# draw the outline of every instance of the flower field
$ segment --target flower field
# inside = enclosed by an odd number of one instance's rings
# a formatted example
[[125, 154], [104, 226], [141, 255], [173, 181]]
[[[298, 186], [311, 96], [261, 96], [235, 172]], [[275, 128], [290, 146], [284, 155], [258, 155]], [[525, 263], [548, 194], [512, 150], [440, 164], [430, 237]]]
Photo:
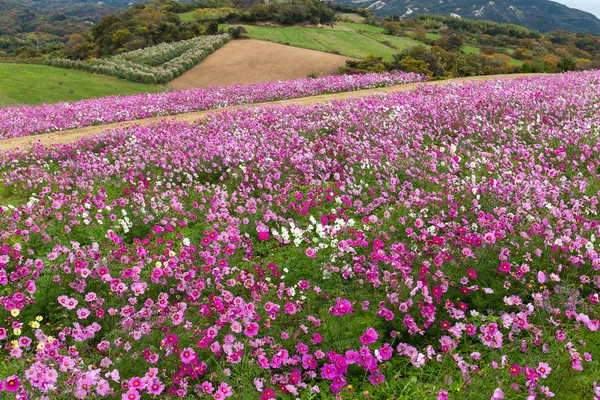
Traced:
[[125, 96], [106, 97], [74, 102], [67, 102], [38, 106], [20, 106], [0, 109], [0, 139], [19, 137], [102, 124], [121, 122], [158, 116], [164, 116], [220, 108], [236, 105], [291, 99], [330, 93], [344, 92], [405, 84], [426, 81], [427, 77], [412, 73], [395, 72], [395, 73], [331, 76], [274, 82], [169, 92], [157, 94], [144, 94]]
[[307, 107], [275, 105], [213, 114], [193, 124], [168, 121], [113, 130], [69, 145], [0, 153], [0, 285], [1, 397], [27, 399], [115, 398], [284, 399], [600, 399], [599, 287], [600, 273], [598, 199], [600, 192], [600, 72], [585, 72], [433, 87]]

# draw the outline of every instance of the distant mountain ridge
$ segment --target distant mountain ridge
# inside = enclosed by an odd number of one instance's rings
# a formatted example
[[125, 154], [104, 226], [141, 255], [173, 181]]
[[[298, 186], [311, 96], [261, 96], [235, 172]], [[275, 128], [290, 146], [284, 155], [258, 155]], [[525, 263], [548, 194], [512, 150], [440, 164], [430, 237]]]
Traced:
[[339, 0], [339, 3], [368, 8], [378, 16], [383, 17], [390, 14], [394, 14], [406, 18], [420, 14], [431, 14], [459, 16], [463, 18], [489, 20], [501, 23], [510, 23], [524, 26], [544, 32], [552, 30], [563, 30], [573, 32], [584, 32], [600, 34], [600, 19], [590, 13], [568, 7], [550, 0], [411, 0]]

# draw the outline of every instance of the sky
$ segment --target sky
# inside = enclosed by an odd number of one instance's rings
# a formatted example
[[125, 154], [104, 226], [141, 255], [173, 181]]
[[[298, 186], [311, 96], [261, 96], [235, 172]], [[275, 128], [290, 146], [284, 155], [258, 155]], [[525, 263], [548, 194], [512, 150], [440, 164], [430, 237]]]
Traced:
[[600, 18], [600, 0], [552, 0], [559, 3], [569, 6], [569, 7], [578, 9], [589, 12], [595, 15]]

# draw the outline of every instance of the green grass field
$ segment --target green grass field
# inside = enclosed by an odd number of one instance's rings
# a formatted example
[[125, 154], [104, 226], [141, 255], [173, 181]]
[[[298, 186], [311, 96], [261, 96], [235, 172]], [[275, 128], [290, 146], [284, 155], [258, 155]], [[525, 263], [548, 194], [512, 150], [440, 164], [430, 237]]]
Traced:
[[359, 23], [363, 23], [365, 20], [365, 18], [357, 14], [353, 13], [340, 13], [336, 15], [338, 16], [337, 17], [341, 19], [347, 19], [353, 22]]
[[[381, 28], [368, 25], [342, 22], [335, 28], [287, 27], [272, 27], [248, 25], [244, 25], [249, 38], [287, 44], [292, 46], [315, 50], [336, 53], [353, 58], [364, 58], [369, 55], [379, 56], [386, 60], [391, 60], [393, 55], [407, 48], [421, 43], [408, 38], [384, 35]], [[221, 24], [220, 28], [227, 29], [227, 25]], [[363, 34], [357, 32], [363, 30]]]
[[394, 54], [414, 46], [422, 45], [426, 47], [430, 47], [420, 42], [409, 38], [403, 37], [391, 36], [383, 34], [377, 33], [368, 33], [365, 35], [380, 42], [389, 42], [396, 50], [393, 52]]
[[511, 65], [516, 66], [522, 66], [524, 63], [524, 61], [512, 58], [511, 57], [510, 63]]
[[37, 105], [35, 104], [80, 100], [90, 98], [121, 94], [125, 95], [143, 92], [150, 92], [154, 93], [163, 91], [162, 87], [129, 82], [109, 77], [71, 70], [36, 64], [0, 63], [0, 107], [4, 107], [22, 104]]
[[183, 13], [177, 14], [179, 17], [182, 23], [186, 23], [193, 22], [196, 20], [193, 16], [192, 13], [194, 12], [186, 12], [188, 13]]
[[354, 31], [357, 32], [361, 31], [373, 33], [382, 33], [384, 32], [383, 28], [371, 25], [359, 23], [341, 22], [337, 22], [335, 26], [341, 26]]
[[463, 53], [468, 54], [479, 53], [481, 52], [480, 48], [466, 45], [467, 46], [462, 46], [460, 49]]

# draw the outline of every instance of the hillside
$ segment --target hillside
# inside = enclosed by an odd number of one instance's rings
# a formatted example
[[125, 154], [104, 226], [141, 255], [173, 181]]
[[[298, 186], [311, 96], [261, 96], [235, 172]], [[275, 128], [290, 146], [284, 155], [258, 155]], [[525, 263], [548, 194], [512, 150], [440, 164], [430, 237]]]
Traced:
[[[318, 28], [297, 26], [291, 27], [282, 27], [243, 25], [249, 38], [270, 41], [307, 49], [322, 51], [354, 58], [364, 58], [369, 55], [374, 55], [390, 61], [397, 52], [422, 44], [422, 42], [404, 37], [396, 37], [383, 34], [383, 29], [372, 25], [337, 22], [333, 28], [327, 27]], [[225, 29], [228, 25], [220, 25], [220, 28]]]
[[148, 92], [152, 93], [161, 92], [162, 88], [158, 86], [128, 82], [123, 80], [77, 71], [67, 70], [44, 65], [12, 63], [0, 63], [0, 108], [15, 105], [23, 104], [32, 105], [44, 103], [51, 103], [65, 101], [72, 101], [112, 95], [123, 95]]
[[511, 23], [524, 26], [544, 32], [552, 30], [563, 30], [573, 32], [586, 32], [600, 34], [600, 20], [590, 13], [568, 7], [549, 0], [496, 0], [492, 1], [484, 0], [370, 0], [366, 1], [356, 0], [340, 0], [340, 3], [367, 8], [377, 15], [382, 17], [392, 14], [405, 18], [423, 14], [457, 15], [463, 18], [489, 20], [502, 23]]

